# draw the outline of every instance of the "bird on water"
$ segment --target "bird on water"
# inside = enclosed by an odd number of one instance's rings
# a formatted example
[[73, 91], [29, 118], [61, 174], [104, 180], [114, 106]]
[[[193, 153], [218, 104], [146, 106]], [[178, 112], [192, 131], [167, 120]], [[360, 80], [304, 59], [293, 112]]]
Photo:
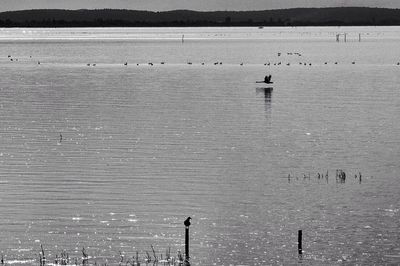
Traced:
[[191, 225], [190, 220], [193, 218], [189, 217], [184, 221], [184, 225], [187, 227], [189, 227]]

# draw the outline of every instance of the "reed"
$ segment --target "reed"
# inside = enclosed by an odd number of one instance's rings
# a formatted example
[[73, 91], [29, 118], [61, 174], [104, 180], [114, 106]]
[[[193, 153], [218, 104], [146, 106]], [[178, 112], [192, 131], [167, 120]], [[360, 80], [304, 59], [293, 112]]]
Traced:
[[87, 253], [86, 252], [85, 248], [83, 246], [82, 251], [82, 263], [83, 265], [87, 265], [89, 260], [89, 257]]
[[40, 266], [44, 265], [42, 266], [44, 266], [46, 262], [46, 259], [43, 246], [42, 245], [41, 243], [40, 248], [41, 248], [41, 252], [39, 254], [39, 262]]
[[158, 257], [157, 259], [156, 253], [154, 249], [153, 245], [151, 245], [151, 248], [153, 252], [154, 260], [156, 262], [158, 262]]
[[[40, 266], [51, 265], [81, 265], [85, 266], [98, 265], [105, 266], [109, 265], [130, 266], [150, 265], [157, 266], [187, 266], [191, 264], [184, 259], [183, 254], [179, 249], [174, 257], [171, 254], [171, 249], [169, 246], [165, 251], [165, 255], [164, 259], [162, 252], [157, 257], [157, 253], [153, 245], [150, 246], [152, 252], [144, 251], [142, 257], [138, 250], [134, 255], [128, 256], [120, 251], [119, 252], [119, 258], [115, 256], [114, 262], [106, 260], [106, 262], [98, 262], [95, 257], [90, 256], [84, 246], [81, 251], [83, 257], [72, 257], [64, 250], [59, 253], [56, 253], [54, 259], [46, 258], [45, 249], [41, 243], [38, 258], [39, 259], [32, 259], [32, 265], [36, 265], [37, 261]], [[5, 265], [6, 263], [3, 255], [1, 255], [0, 265]]]

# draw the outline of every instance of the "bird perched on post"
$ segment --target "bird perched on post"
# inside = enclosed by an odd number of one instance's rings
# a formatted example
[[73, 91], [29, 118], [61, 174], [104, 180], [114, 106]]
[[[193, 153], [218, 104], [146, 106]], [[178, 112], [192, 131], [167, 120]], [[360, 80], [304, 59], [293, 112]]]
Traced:
[[190, 222], [191, 218], [192, 217], [188, 217], [184, 222], [184, 224], [187, 228], [188, 227], [192, 224]]

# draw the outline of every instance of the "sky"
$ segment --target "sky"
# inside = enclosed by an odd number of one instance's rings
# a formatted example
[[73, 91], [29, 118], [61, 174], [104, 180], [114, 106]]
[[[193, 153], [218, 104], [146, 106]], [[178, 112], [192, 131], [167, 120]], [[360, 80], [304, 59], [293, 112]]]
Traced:
[[29, 9], [99, 9], [108, 8], [127, 9], [142, 10], [161, 11], [179, 9], [188, 9], [201, 11], [218, 10], [261, 10], [287, 8], [300, 7], [326, 7], [349, 6], [379, 7], [394, 8], [400, 8], [400, 0], [0, 0], [0, 12], [5, 11]]

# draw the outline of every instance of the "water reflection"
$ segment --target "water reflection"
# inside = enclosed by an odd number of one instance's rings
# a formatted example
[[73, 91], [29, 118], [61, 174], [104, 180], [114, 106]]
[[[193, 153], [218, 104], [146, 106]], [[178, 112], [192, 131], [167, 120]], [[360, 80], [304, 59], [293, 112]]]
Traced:
[[258, 96], [258, 94], [263, 94], [264, 98], [265, 106], [265, 110], [266, 114], [269, 114], [271, 110], [272, 94], [273, 88], [271, 87], [259, 87], [255, 89]]

